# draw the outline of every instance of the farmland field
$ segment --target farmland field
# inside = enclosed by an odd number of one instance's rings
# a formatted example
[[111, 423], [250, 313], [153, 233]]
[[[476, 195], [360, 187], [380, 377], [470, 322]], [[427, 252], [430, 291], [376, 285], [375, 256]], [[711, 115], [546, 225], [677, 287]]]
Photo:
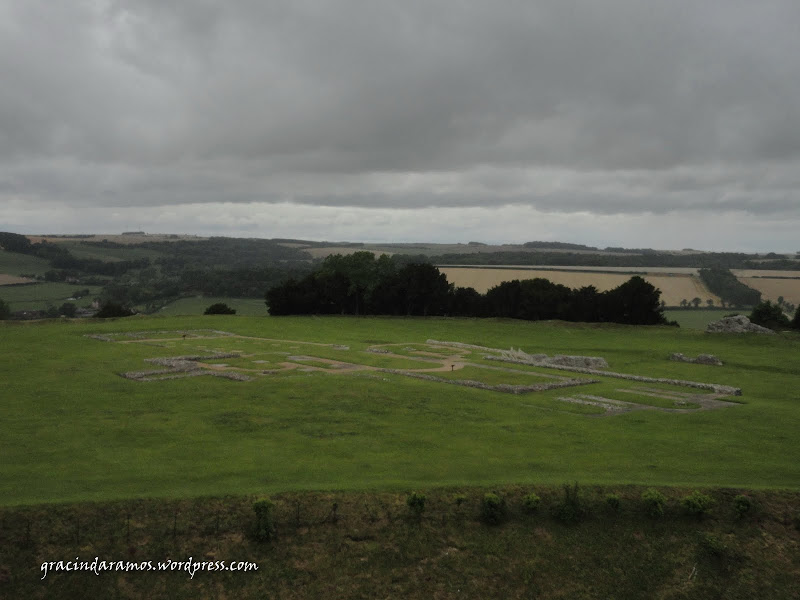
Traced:
[[[0, 503], [7, 505], [120, 498], [269, 493], [287, 490], [371, 489], [564, 482], [798, 488], [800, 449], [793, 441], [800, 422], [800, 341], [797, 336], [714, 336], [684, 329], [462, 319], [328, 318], [266, 318], [212, 316], [0, 324], [0, 416], [5, 428], [0, 444]], [[719, 396], [724, 408], [704, 409], [707, 391], [692, 388], [485, 360], [483, 350], [444, 345], [429, 340], [459, 342], [495, 349], [520, 348], [526, 352], [604, 357], [613, 372], [741, 387], [741, 396]], [[522, 385], [530, 371], [532, 384], [574, 377], [598, 382], [515, 394], [452, 383], [461, 362], [471, 380]], [[726, 363], [721, 368], [668, 361], [671, 352], [716, 354]], [[202, 372], [163, 360], [187, 355], [200, 362]], [[146, 381], [121, 375], [168, 369]], [[620, 403], [636, 404], [635, 410], [609, 410]]]
[[747, 285], [762, 292], [762, 299], [776, 302], [778, 298], [782, 296], [784, 300], [793, 304], [800, 304], [800, 278], [785, 278], [758, 276], [760, 277], [752, 277], [740, 278], [741, 281]]
[[[72, 302], [78, 306], [82, 306], [91, 303], [93, 297], [98, 294], [101, 288], [95, 286], [50, 282], [19, 286], [5, 286], [0, 289], [0, 295], [11, 307], [12, 311], [21, 310], [41, 310], [53, 305], [57, 307], [66, 302]], [[89, 289], [89, 296], [76, 300], [68, 300], [77, 289]]]
[[35, 283], [36, 280], [28, 278], [19, 277], [14, 275], [0, 274], [0, 286], [18, 285], [19, 284]]
[[[585, 271], [569, 270], [545, 270], [468, 267], [441, 267], [440, 271], [445, 274], [450, 282], [460, 287], [472, 287], [481, 293], [505, 281], [521, 279], [545, 278], [556, 284], [561, 284], [574, 289], [592, 285], [600, 291], [605, 291], [616, 287], [626, 282], [632, 276], [632, 272], [624, 273], [607, 273], [590, 270]], [[669, 306], [678, 306], [684, 299], [689, 301], [698, 296], [704, 306], [709, 298], [717, 305], [720, 299], [706, 288], [697, 276], [685, 274], [645, 273], [646, 269], [640, 272], [642, 277], [661, 291], [661, 298]]]
[[0, 250], [0, 273], [12, 275], [31, 274], [42, 275], [51, 268], [48, 261], [37, 257], [11, 252]]

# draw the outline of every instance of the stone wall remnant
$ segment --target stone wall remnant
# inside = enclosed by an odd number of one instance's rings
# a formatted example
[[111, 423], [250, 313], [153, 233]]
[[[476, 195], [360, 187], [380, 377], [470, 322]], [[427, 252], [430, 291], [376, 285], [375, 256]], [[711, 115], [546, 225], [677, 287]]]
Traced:
[[674, 353], [670, 355], [670, 360], [698, 364], [718, 366], [722, 366], [723, 362], [716, 356], [709, 354], [700, 354], [695, 358], [688, 357], [681, 353]]
[[744, 315], [736, 315], [723, 318], [708, 324], [705, 331], [711, 333], [747, 333], [776, 334], [770, 329], [751, 323], [748, 317]]

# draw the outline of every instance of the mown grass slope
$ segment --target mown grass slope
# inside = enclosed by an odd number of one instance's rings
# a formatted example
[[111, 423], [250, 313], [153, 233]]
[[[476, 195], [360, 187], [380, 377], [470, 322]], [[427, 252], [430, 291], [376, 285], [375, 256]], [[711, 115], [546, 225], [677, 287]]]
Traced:
[[167, 316], [194, 315], [202, 315], [206, 308], [216, 303], [224, 303], [237, 311], [236, 315], [249, 316], [267, 316], [267, 308], [264, 300], [259, 298], [245, 298], [215, 297], [193, 296], [179, 299], [163, 307], [159, 312], [160, 315]]
[[[799, 489], [800, 448], [794, 443], [800, 420], [800, 342], [796, 336], [716, 336], [679, 329], [460, 319], [328, 318], [261, 318], [236, 316], [9, 323], [0, 324], [0, 417], [4, 433], [0, 440], [0, 504], [10, 505], [149, 497], [185, 497], [282, 492], [288, 490], [382, 490], [463, 485], [552, 484], [575, 480], [588, 484], [693, 485]], [[560, 390], [517, 395], [466, 388], [375, 372], [334, 375], [300, 371], [242, 382], [206, 377], [154, 382], [129, 381], [118, 373], [146, 368], [145, 358], [170, 355], [170, 349], [150, 344], [109, 343], [83, 337], [88, 333], [181, 330], [212, 328], [255, 337], [348, 345], [354, 353], [378, 343], [422, 343], [429, 338], [538, 352], [604, 356], [615, 371], [720, 383], [743, 388], [740, 406], [682, 415], [643, 411], [597, 418], [591, 410], [557, 401]], [[716, 354], [726, 363], [722, 368], [667, 361], [671, 352]], [[619, 384], [606, 378], [588, 393], [612, 393]]]

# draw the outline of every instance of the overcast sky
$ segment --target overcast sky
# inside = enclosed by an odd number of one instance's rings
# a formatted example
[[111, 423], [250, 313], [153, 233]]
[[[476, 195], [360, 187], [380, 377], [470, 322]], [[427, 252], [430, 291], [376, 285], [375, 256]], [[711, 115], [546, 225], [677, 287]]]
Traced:
[[514, 242], [556, 240], [605, 246], [800, 251], [800, 3], [796, 0], [519, 0], [361, 0], [357, 1], [255, 0], [0, 0], [0, 229], [26, 233], [116, 233], [127, 230], [241, 236], [363, 241]]

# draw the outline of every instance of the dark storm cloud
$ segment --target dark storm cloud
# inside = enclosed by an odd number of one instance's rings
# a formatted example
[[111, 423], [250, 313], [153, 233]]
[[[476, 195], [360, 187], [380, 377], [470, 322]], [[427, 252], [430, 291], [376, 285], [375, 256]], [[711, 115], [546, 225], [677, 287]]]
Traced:
[[757, 213], [793, 211], [800, 151], [800, 5], [792, 0], [753, 3], [735, 0], [644, 2], [638, 0], [509, 2], [353, 1], [326, 2], [198, 1], [181, 0], [52, 2], [48, 0], [0, 0], [0, 194], [86, 205], [161, 205], [212, 202], [288, 201], [331, 206], [395, 207], [532, 205], [543, 210], [612, 213], [693, 210], [700, 206]]

